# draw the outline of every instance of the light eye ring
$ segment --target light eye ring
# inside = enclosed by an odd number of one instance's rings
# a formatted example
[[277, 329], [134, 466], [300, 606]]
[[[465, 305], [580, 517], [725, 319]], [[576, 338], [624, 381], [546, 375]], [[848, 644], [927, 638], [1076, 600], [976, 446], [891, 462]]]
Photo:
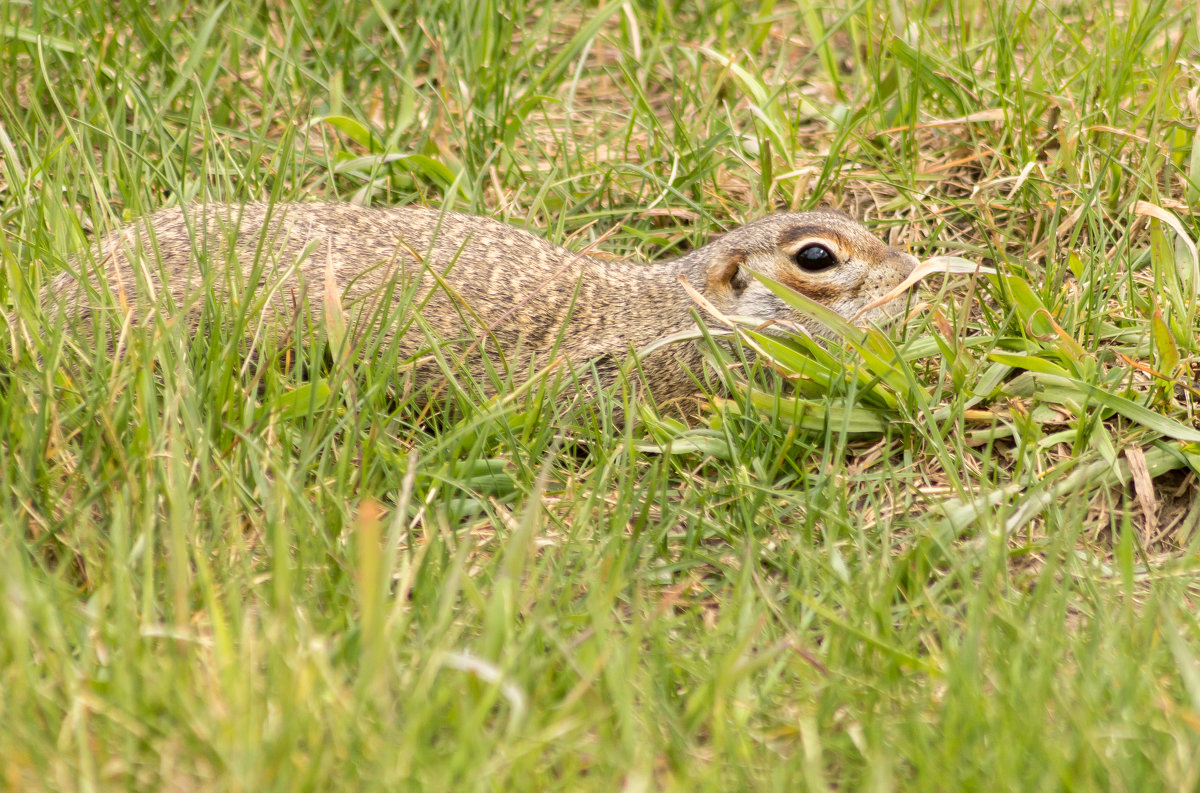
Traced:
[[811, 242], [804, 245], [794, 254], [794, 260], [801, 269], [810, 272], [821, 272], [833, 268], [839, 264], [838, 258], [827, 244]]

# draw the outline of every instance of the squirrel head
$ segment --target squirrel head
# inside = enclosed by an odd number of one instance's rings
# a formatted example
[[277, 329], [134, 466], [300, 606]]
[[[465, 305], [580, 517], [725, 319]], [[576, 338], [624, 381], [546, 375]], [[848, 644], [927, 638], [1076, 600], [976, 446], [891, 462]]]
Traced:
[[[912, 255], [886, 245], [855, 220], [834, 210], [818, 210], [774, 215], [730, 231], [701, 251], [707, 251], [704, 282], [706, 296], [725, 313], [754, 317], [792, 319], [820, 332], [753, 276], [755, 271], [831, 308], [847, 319], [856, 316], [864, 307], [903, 281], [919, 262]], [[857, 318], [856, 322], [880, 321], [887, 318], [904, 299], [898, 298]]]

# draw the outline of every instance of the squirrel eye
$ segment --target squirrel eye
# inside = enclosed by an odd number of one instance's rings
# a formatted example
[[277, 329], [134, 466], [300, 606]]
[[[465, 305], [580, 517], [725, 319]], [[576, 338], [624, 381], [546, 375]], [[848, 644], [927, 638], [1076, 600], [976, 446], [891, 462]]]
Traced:
[[803, 269], [812, 272], [816, 272], [828, 269], [839, 263], [833, 253], [825, 246], [817, 243], [813, 243], [805, 246], [799, 250], [795, 256], [796, 263]]

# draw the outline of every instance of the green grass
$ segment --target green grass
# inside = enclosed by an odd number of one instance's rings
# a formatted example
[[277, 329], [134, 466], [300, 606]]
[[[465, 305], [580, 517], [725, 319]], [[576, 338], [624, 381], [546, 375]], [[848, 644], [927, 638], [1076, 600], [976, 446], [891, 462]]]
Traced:
[[[0, 637], [0, 788], [15, 790], [1196, 790], [1200, 785], [1200, 445], [1195, 444], [1199, 269], [1178, 232], [1137, 205], [1162, 207], [1194, 241], [1200, 169], [1196, 8], [1183, 2], [782, 4], [487, 4], [172, 2], [111, 5], [84, 0], [73, 4], [0, 3]], [[246, 313], [214, 303], [198, 337], [167, 321], [131, 336], [128, 355], [79, 369], [79, 341], [38, 312], [36, 294], [99, 234], [159, 207], [195, 199], [415, 203], [489, 214], [579, 250], [603, 236], [607, 255], [663, 259], [772, 209], [836, 205], [920, 256], [952, 254], [998, 266], [1001, 278], [937, 280], [917, 292], [910, 321], [825, 359], [813, 379], [789, 385], [769, 377], [688, 425], [643, 405], [638, 423], [613, 422], [612, 401], [554, 406], [534, 397], [494, 405], [465, 392], [454, 410], [429, 416], [407, 401], [393, 350], [332, 362], [316, 339], [294, 338], [292, 369], [246, 357]]]

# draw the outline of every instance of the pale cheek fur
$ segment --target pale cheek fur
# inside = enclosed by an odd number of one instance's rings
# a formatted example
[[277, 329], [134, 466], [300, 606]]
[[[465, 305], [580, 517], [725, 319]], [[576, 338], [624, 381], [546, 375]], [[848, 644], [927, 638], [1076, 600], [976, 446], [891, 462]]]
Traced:
[[745, 289], [735, 302], [732, 313], [766, 319], [791, 313], [789, 307], [765, 286], [756, 281]]

